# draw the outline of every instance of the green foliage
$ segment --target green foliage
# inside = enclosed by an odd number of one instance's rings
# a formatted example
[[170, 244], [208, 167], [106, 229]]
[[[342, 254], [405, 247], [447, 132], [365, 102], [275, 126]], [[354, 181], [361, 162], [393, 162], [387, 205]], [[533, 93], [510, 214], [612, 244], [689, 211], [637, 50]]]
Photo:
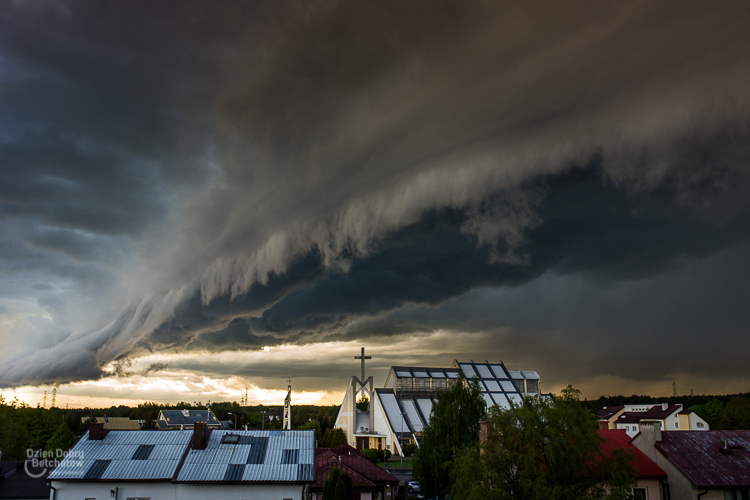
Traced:
[[361, 411], [367, 411], [369, 406], [369, 399], [365, 396], [363, 395], [356, 403], [356, 408]]
[[455, 482], [452, 491], [453, 498], [460, 500], [491, 499], [550, 500], [602, 499], [617, 500], [630, 498], [629, 490], [637, 482], [637, 472], [630, 464], [633, 454], [621, 449], [614, 449], [607, 454], [603, 453], [595, 419], [578, 400], [580, 392], [569, 386], [556, 402], [543, 397], [529, 398], [521, 405], [505, 410], [493, 406], [488, 416], [490, 432], [482, 444], [460, 451], [452, 472]]
[[342, 429], [327, 429], [324, 433], [322, 438], [318, 444], [319, 447], [326, 448], [331, 448], [347, 442], [346, 437]]
[[329, 476], [324, 483], [323, 490], [323, 500], [332, 500], [335, 498], [336, 488], [340, 475], [339, 468], [333, 467]]
[[362, 449], [361, 452], [367, 456], [371, 460], [376, 463], [379, 462], [384, 462], [388, 460], [391, 456], [390, 450], [374, 449]]
[[372, 462], [377, 462], [378, 460], [379, 455], [378, 450], [374, 449], [362, 449], [364, 450], [360, 450], [363, 454], [367, 456]]
[[402, 447], [403, 452], [405, 457], [411, 456], [416, 453], [416, 452], [418, 448], [416, 444], [410, 443], [411, 444], [407, 444]]
[[722, 419], [722, 415], [724, 411], [724, 404], [718, 399], [714, 399], [706, 404], [693, 406], [689, 409], [694, 412], [708, 423], [710, 429], [720, 429], [719, 425]]
[[727, 403], [724, 409], [720, 423], [720, 429], [741, 429], [746, 430], [750, 429], [750, 398], [732, 397]]
[[342, 484], [343, 495], [341, 496], [342, 500], [350, 500], [352, 497], [353, 488], [352, 485], [352, 479], [348, 472], [344, 472], [340, 474], [340, 475], [336, 490], [337, 500], [338, 500], [339, 490], [339, 484]]
[[141, 429], [148, 430], [152, 429], [156, 429], [158, 428], [157, 423], [155, 419], [153, 414], [150, 413], [145, 416], [147, 417], [143, 419], [141, 423]]
[[[52, 451], [58, 451], [63, 452], [69, 450], [75, 443], [77, 439], [76, 435], [71, 431], [67, 424], [63, 422], [46, 443], [45, 450]], [[62, 456], [59, 452], [56, 456]]]
[[476, 379], [469, 383], [463, 378], [459, 378], [452, 388], [439, 394], [433, 409], [428, 426], [424, 428], [422, 437], [413, 462], [413, 475], [420, 483], [422, 492], [426, 497], [443, 496], [451, 490], [452, 481], [450, 473], [452, 469], [455, 456], [463, 450], [472, 446], [478, 441], [480, 419], [485, 415], [485, 402], [482, 396]]

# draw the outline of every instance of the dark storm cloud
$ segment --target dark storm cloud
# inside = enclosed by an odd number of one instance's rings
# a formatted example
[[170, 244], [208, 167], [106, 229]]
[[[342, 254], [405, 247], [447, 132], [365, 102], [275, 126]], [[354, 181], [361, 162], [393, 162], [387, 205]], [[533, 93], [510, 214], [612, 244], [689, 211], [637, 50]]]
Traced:
[[[618, 290], [634, 281], [679, 273], [682, 259], [705, 261], [748, 239], [748, 196], [750, 52], [746, 4], [662, 3], [521, 5], [495, 2], [379, 3], [318, 2], [299, 7], [277, 3], [86, 3], [11, 3], [0, 10], [0, 143], [0, 229], [11, 237], [0, 236], [0, 266], [28, 286], [12, 285], [68, 329], [70, 335], [55, 347], [1, 362], [0, 386], [102, 377], [105, 365], [150, 351], [256, 349], [263, 346], [428, 331], [440, 325], [400, 322], [399, 309], [449, 310], [445, 303], [479, 288], [525, 290], [550, 272]], [[636, 300], [601, 315], [613, 321]], [[456, 331], [461, 321], [436, 316]], [[32, 283], [48, 283], [51, 291], [34, 290]], [[519, 319], [518, 331], [534, 335]]]

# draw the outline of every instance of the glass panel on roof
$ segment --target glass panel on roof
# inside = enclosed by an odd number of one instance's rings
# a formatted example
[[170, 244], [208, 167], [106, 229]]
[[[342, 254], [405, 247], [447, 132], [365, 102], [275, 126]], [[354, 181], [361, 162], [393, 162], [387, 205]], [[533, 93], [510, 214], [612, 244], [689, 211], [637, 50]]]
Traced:
[[511, 370], [509, 371], [512, 379], [522, 379], [524, 378], [520, 371], [515, 370]]
[[396, 371], [396, 375], [399, 377], [410, 377], [412, 376], [410, 372], [406, 371]]
[[431, 386], [433, 391], [438, 391], [447, 389], [447, 380], [444, 378], [433, 378], [432, 381]]
[[428, 378], [429, 378], [429, 374], [425, 371], [414, 371], [413, 373], [415, 377]]
[[447, 376], [441, 371], [430, 371], [430, 374], [432, 378], [444, 378]]
[[476, 373], [472, 366], [468, 364], [458, 364], [461, 369], [464, 375], [467, 379], [471, 379], [472, 377], [476, 376]]
[[503, 390], [503, 391], [508, 392], [516, 392], [516, 388], [512, 382], [507, 380], [505, 381], [501, 381], [500, 383]]
[[536, 371], [522, 371], [522, 374], [526, 380], [539, 380], [540, 377]]
[[458, 373], [456, 372], [447, 372], [448, 377], [451, 378], [458, 378]]
[[500, 392], [501, 390], [500, 385], [494, 380], [485, 380], [484, 382], [490, 392]]
[[514, 403], [514, 404], [519, 405], [522, 403], [522, 399], [520, 395], [516, 394], [510, 394], [506, 396]]
[[487, 407], [490, 407], [494, 405], [495, 404], [494, 402], [488, 393], [482, 393], [483, 398], [484, 397]]
[[481, 364], [477, 364], [476, 367], [477, 371], [478, 371], [481, 378], [486, 379], [491, 378], [495, 378], [486, 365]]
[[495, 375], [498, 379], [507, 379], [507, 376], [501, 365], [490, 365]]
[[491, 395], [496, 404], [503, 408], [509, 408], [510, 406], [507, 398], [504, 394], [500, 393], [493, 393]]

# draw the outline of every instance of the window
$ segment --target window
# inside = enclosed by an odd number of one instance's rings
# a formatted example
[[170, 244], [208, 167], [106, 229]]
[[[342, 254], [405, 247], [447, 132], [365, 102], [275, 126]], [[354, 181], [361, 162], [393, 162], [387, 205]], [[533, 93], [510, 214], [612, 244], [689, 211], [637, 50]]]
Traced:
[[743, 491], [741, 490], [724, 490], [724, 496], [725, 500], [747, 500], [747, 496], [743, 495]]
[[647, 488], [633, 488], [632, 492], [634, 500], [648, 500], [647, 492]]
[[513, 379], [513, 383], [518, 392], [524, 392], [524, 380], [522, 379]]
[[539, 382], [538, 380], [534, 380], [528, 379], [526, 382], [527, 391], [525, 392], [533, 394], [539, 393]]
[[662, 486], [662, 500], [671, 500], [670, 495], [670, 493], [669, 484], [665, 483], [662, 483], [661, 488]]
[[678, 429], [679, 429], [679, 422], [675, 422], [675, 428]]
[[701, 422], [697, 422], [696, 427], [699, 428], [704, 428], [704, 424]]

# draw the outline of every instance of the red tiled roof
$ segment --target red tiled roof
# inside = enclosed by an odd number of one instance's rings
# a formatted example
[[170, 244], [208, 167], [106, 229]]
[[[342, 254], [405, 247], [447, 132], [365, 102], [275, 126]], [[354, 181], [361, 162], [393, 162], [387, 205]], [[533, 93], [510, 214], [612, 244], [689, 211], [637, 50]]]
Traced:
[[[655, 443], [655, 447], [690, 480], [695, 488], [720, 488], [724, 487], [741, 488], [750, 487], [750, 430], [736, 430], [734, 431], [662, 431], [662, 441]], [[727, 448], [724, 450], [724, 440], [727, 440]]]
[[640, 479], [653, 478], [666, 478], [666, 473], [660, 467], [641, 451], [632, 444], [630, 438], [624, 429], [598, 429], [599, 435], [603, 438], [602, 445], [602, 449], [606, 455], [614, 448], [623, 448], [631, 451], [634, 457], [631, 463], [638, 471]]
[[353, 487], [373, 487], [377, 484], [389, 484], [398, 483], [399, 479], [375, 464], [364, 454], [347, 444], [343, 444], [333, 448], [323, 448], [316, 449], [315, 466], [315, 482], [312, 487], [322, 487], [334, 466], [343, 471], [349, 472], [352, 477]]

